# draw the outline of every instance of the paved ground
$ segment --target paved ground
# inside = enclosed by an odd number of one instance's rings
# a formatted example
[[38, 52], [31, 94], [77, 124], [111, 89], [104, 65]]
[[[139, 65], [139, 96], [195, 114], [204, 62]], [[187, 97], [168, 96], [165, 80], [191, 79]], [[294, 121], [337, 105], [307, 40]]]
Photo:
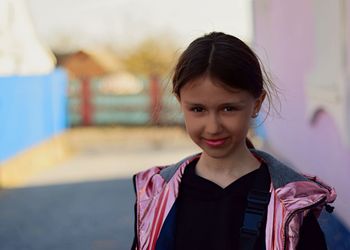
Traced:
[[[198, 151], [183, 131], [177, 128], [165, 129], [116, 128], [73, 130], [69, 146], [77, 153], [72, 159], [32, 178], [21, 188], [0, 191], [0, 250], [91, 250], [130, 249], [133, 234], [133, 211], [134, 195], [130, 177], [136, 172], [154, 165], [172, 163], [190, 154]], [[320, 221], [328, 240], [329, 248], [339, 250], [350, 249], [350, 235], [334, 216], [324, 213]]]
[[130, 177], [135, 173], [141, 170], [157, 164], [167, 164], [172, 163], [190, 154], [197, 152], [197, 148], [190, 141], [184, 132], [179, 128], [164, 129], [116, 128], [97, 129], [74, 130], [71, 137], [70, 146], [77, 154], [71, 159], [30, 179], [22, 188], [4, 190], [0, 191], [0, 250], [51, 250], [119, 249], [130, 249], [133, 233], [133, 211], [134, 195]]

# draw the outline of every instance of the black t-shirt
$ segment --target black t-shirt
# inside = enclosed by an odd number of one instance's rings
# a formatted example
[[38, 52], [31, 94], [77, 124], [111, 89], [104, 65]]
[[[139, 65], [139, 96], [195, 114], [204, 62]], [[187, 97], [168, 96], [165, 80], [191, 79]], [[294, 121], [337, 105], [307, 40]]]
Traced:
[[[244, 213], [247, 202], [247, 195], [253, 185], [254, 178], [258, 171], [263, 171], [269, 183], [270, 181], [267, 166], [262, 162], [260, 168], [243, 176], [224, 188], [206, 179], [196, 175], [195, 170], [196, 160], [190, 163], [186, 168], [182, 178], [177, 202], [175, 240], [175, 249], [178, 250], [226, 250], [239, 249], [239, 241], [240, 229], [243, 222]], [[301, 231], [301, 235], [300, 242], [297, 249], [326, 249], [324, 236], [315, 217], [310, 214], [304, 221]], [[255, 245], [255, 249], [264, 249], [266, 217], [265, 217], [261, 228], [259, 237]]]

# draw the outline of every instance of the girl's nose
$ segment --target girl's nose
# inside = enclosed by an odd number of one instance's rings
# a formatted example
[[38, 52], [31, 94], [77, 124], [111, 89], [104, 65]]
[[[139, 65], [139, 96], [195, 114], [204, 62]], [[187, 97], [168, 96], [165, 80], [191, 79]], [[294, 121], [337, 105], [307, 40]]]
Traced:
[[216, 134], [220, 133], [222, 129], [222, 125], [219, 117], [215, 114], [211, 115], [209, 115], [208, 120], [206, 122], [206, 132], [209, 134]]

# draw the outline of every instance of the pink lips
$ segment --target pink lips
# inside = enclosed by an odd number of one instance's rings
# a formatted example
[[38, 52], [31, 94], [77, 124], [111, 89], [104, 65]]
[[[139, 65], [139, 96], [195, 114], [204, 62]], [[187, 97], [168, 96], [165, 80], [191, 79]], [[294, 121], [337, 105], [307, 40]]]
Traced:
[[210, 146], [212, 147], [216, 147], [220, 146], [224, 144], [226, 140], [226, 138], [222, 138], [224, 139], [218, 139], [212, 140], [204, 139], [204, 142]]

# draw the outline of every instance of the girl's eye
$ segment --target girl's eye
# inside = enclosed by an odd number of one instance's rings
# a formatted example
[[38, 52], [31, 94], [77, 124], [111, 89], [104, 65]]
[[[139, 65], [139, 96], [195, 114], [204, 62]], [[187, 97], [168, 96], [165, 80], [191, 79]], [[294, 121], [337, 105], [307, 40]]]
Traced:
[[200, 107], [194, 107], [190, 109], [191, 111], [196, 113], [203, 112], [204, 109]]
[[228, 106], [224, 108], [224, 111], [227, 112], [231, 112], [236, 110], [236, 108], [229, 106]]

